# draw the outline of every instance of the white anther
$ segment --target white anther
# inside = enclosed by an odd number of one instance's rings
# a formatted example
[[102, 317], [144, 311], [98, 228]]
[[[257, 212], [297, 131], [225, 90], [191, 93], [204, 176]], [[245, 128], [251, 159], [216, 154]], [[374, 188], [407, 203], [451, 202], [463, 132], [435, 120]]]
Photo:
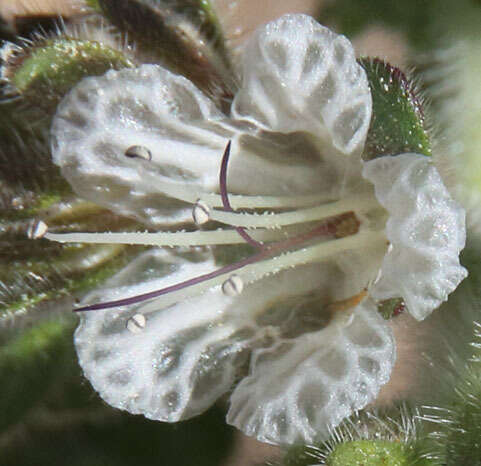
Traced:
[[136, 314], [129, 318], [127, 322], [126, 327], [131, 333], [137, 334], [139, 333], [145, 328], [146, 324], [146, 319], [144, 315], [142, 314]]
[[238, 295], [242, 292], [244, 284], [240, 276], [235, 274], [230, 276], [227, 280], [223, 282], [222, 286], [222, 290], [225, 295], [233, 297]]
[[152, 155], [151, 151], [147, 148], [143, 146], [137, 145], [133, 145], [135, 146], [130, 146], [125, 152], [125, 156], [131, 158], [140, 158], [149, 161], [153, 160], [152, 159]]
[[198, 199], [195, 204], [193, 208], [192, 215], [194, 221], [197, 225], [201, 225], [207, 222], [210, 218], [210, 210], [208, 206], [202, 200]]
[[41, 238], [47, 233], [48, 229], [48, 227], [46, 223], [42, 221], [39, 221], [33, 220], [29, 226], [27, 231], [27, 235], [29, 239], [37, 239]]

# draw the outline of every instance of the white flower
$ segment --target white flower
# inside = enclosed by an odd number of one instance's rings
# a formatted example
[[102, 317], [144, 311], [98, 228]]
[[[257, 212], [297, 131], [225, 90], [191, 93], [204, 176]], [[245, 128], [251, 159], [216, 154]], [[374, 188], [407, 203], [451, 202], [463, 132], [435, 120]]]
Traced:
[[[244, 239], [258, 246], [258, 253], [219, 270], [219, 249], [153, 249], [136, 259], [110, 282], [109, 289], [89, 295], [88, 302], [117, 300], [154, 291], [155, 299], [98, 305], [107, 309], [84, 313], [75, 338], [80, 363], [88, 379], [109, 404], [149, 418], [172, 422], [198, 415], [233, 388], [227, 421], [264, 442], [309, 442], [323, 437], [346, 416], [374, 400], [381, 385], [387, 382], [396, 357], [392, 333], [376, 308], [386, 300], [402, 298], [413, 316], [422, 320], [452, 292], [467, 273], [457, 260], [465, 241], [464, 211], [451, 199], [429, 158], [411, 153], [362, 162], [360, 157], [371, 118], [371, 96], [364, 70], [357, 64], [351, 44], [305, 15], [289, 15], [264, 26], [247, 43], [243, 57], [241, 86], [233, 101], [231, 115], [225, 115], [190, 82], [155, 65], [107, 73], [104, 77], [84, 79], [63, 101], [53, 122], [54, 159], [78, 193], [121, 214], [134, 216], [150, 226], [185, 228], [193, 213], [197, 223], [209, 226], [209, 220], [232, 226], [224, 229], [151, 233], [46, 235], [53, 240], [134, 243], [174, 246], [229, 245], [235, 255]], [[232, 209], [226, 208], [226, 188], [218, 181], [222, 154], [229, 139], [232, 143], [227, 182]]]

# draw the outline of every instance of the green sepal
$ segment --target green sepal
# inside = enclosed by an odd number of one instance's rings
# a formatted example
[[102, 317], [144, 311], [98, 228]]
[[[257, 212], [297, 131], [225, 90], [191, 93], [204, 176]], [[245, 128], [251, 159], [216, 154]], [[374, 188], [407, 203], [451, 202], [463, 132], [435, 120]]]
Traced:
[[323, 442], [315, 442], [311, 445], [298, 445], [290, 447], [281, 458], [266, 462], [264, 466], [315, 466], [319, 465], [334, 466], [445, 466], [435, 444], [425, 431], [424, 425], [420, 419], [420, 411], [403, 403], [397, 406], [361, 411], [356, 413], [333, 429], [331, 437]]
[[418, 96], [414, 85], [401, 70], [379, 59], [361, 58], [359, 61], [366, 73], [371, 90], [372, 100], [372, 118], [366, 141], [363, 159], [369, 160], [386, 155], [396, 155], [409, 152], [422, 154], [427, 156], [431, 156], [431, 145], [428, 133], [425, 127], [425, 119], [422, 100]]
[[183, 75], [221, 104], [232, 100], [234, 81], [231, 65], [220, 24], [209, 0], [98, 0], [103, 14], [116, 26], [134, 40], [139, 49], [145, 53], [148, 60], [158, 61], [175, 72]]
[[98, 42], [60, 37], [39, 42], [31, 48], [24, 49], [11, 65], [12, 69], [7, 70], [7, 76], [12, 86], [24, 99], [27, 105], [37, 106], [52, 114], [61, 98], [77, 83], [84, 77], [101, 75], [110, 69], [119, 69], [132, 66], [130, 60], [121, 52]]
[[326, 464], [330, 466], [429, 466], [431, 463], [427, 460], [420, 459], [418, 462], [413, 457], [410, 446], [396, 441], [376, 440], [357, 440], [339, 444], [327, 459]]

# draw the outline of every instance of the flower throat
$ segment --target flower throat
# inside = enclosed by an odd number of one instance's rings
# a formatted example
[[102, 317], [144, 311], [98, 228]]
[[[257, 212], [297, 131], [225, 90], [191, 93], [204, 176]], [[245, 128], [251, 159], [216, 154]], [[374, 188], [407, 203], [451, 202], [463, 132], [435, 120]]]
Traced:
[[[360, 197], [333, 202], [316, 207], [305, 208], [283, 213], [256, 214], [236, 213], [230, 203], [227, 186], [227, 170], [231, 148], [231, 141], [229, 141], [223, 154], [219, 175], [220, 198], [222, 210], [212, 210], [201, 198], [195, 201], [193, 212], [194, 222], [199, 225], [213, 219], [235, 228], [226, 230], [165, 233], [67, 233], [63, 234], [45, 233], [47, 239], [62, 242], [107, 243], [137, 244], [165, 246], [200, 246], [221, 244], [248, 243], [258, 251], [254, 254], [241, 260], [212, 271], [160, 289], [127, 298], [84, 306], [74, 309], [75, 312], [99, 310], [135, 304], [192, 287], [198, 292], [221, 283], [223, 292], [230, 295], [235, 295], [241, 292], [246, 280], [233, 273], [250, 267], [247, 276], [247, 281], [252, 283], [266, 274], [328, 257], [341, 251], [353, 248], [366, 240], [360, 231], [361, 222], [349, 205], [349, 201], [361, 210], [366, 210], [373, 206], [373, 199]], [[247, 230], [252, 228], [254, 234], [262, 228], [258, 236], [267, 239], [279, 237], [271, 231], [285, 225], [304, 223], [316, 220], [317, 225], [312, 229], [285, 239], [266, 243], [250, 235]], [[145, 160], [148, 164], [152, 158], [150, 150], [141, 146], [132, 146], [126, 150], [125, 156]], [[320, 238], [327, 240], [320, 244], [312, 245], [315, 240]], [[281, 203], [268, 197], [266, 204]], [[354, 243], [353, 236], [363, 236]], [[222, 276], [230, 274], [227, 280]]]

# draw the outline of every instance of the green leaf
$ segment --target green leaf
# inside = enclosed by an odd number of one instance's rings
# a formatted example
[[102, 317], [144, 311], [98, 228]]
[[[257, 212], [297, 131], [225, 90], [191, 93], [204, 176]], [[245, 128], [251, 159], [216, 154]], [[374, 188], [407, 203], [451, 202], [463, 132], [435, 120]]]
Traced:
[[363, 58], [359, 60], [366, 72], [371, 90], [373, 105], [372, 118], [365, 146], [364, 159], [368, 160], [385, 155], [397, 155], [402, 153], [411, 152], [422, 154], [427, 156], [431, 156], [431, 144], [425, 126], [425, 120], [422, 101], [417, 94], [414, 84], [410, 81], [402, 71], [379, 59]]

